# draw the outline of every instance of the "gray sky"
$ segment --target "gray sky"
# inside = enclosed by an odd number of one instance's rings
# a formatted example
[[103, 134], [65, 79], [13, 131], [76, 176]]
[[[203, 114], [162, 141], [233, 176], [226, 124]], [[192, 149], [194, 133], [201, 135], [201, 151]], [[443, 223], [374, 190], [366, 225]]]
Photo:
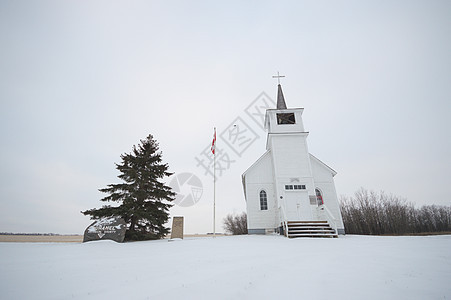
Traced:
[[[243, 112], [263, 91], [275, 100], [278, 82], [270, 77], [278, 71], [287, 76], [281, 81], [288, 107], [304, 107], [304, 126], [310, 133], [308, 139], [310, 152], [337, 171], [335, 181], [338, 194], [351, 196], [360, 187], [395, 194], [419, 205], [428, 204], [450, 205], [449, 178], [451, 145], [449, 132], [451, 122], [448, 116], [451, 108], [451, 1], [228, 1], [224, 3], [200, 1], [0, 1], [0, 138], [0, 231], [21, 232], [82, 233], [91, 221], [79, 211], [101, 206], [99, 188], [119, 181], [114, 163], [120, 161], [120, 155], [151, 133], [159, 141], [164, 159], [175, 173], [190, 172], [201, 178], [204, 188], [201, 200], [190, 208], [173, 207], [172, 215], [184, 215], [186, 232], [200, 233], [212, 231], [212, 180], [194, 160], [211, 141], [214, 126], [218, 127], [218, 135], [240, 116], [260, 137], [239, 156], [226, 149], [234, 161], [217, 181], [217, 229], [221, 230], [221, 220], [227, 214], [246, 210], [240, 176], [265, 150], [266, 134]], [[218, 147], [226, 144], [219, 138]]]

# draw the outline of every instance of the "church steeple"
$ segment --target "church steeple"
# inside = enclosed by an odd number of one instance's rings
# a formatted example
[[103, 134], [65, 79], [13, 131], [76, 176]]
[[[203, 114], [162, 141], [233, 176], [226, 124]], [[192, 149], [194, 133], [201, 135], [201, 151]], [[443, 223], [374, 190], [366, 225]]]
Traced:
[[287, 109], [286, 103], [285, 102], [284, 97], [281, 86], [282, 85], [278, 84], [278, 90], [277, 101], [277, 105], [276, 107], [278, 110], [283, 109]]
[[284, 75], [280, 75], [278, 71], [276, 76], [272, 76], [273, 78], [277, 78], [278, 82], [278, 87], [277, 104], [276, 109], [280, 110], [283, 109], [287, 109], [282, 90], [280, 83], [280, 78], [286, 77]]

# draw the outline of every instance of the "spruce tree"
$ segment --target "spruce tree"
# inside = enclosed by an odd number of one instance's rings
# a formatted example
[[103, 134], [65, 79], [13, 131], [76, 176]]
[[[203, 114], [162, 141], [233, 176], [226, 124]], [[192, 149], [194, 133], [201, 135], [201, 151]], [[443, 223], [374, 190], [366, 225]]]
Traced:
[[174, 199], [175, 193], [171, 191], [170, 187], [161, 182], [162, 178], [174, 174], [168, 172], [168, 164], [162, 164], [162, 153], [160, 152], [158, 143], [154, 140], [151, 134], [145, 139], [140, 141], [141, 143], [137, 146], [133, 146], [132, 152], [121, 155], [122, 163], [115, 165], [121, 174], [117, 176], [125, 183], [115, 184], [110, 184], [105, 188], [98, 190], [109, 195], [100, 200], [108, 203], [110, 201], [119, 203], [118, 206], [105, 205], [101, 208], [88, 210], [81, 212], [85, 215], [90, 215], [92, 219], [98, 219], [102, 217], [121, 216], [127, 224], [127, 228], [125, 240], [137, 240], [158, 239], [164, 237], [170, 230], [163, 225], [168, 221], [169, 215], [168, 210], [172, 205], [171, 203]]

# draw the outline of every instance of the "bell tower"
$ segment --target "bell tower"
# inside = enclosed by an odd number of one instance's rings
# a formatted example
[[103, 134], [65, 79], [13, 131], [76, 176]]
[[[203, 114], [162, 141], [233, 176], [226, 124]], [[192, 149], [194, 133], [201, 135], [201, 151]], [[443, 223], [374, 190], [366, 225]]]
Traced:
[[266, 111], [265, 122], [265, 129], [268, 130], [268, 134], [281, 133], [285, 133], [304, 132], [304, 128], [302, 118], [303, 108], [293, 108], [289, 109], [287, 108], [283, 94], [281, 85], [279, 83], [278, 88], [277, 109], [269, 109]]
[[312, 220], [316, 205], [311, 207], [311, 203], [310, 199], [315, 199], [315, 187], [307, 142], [308, 132], [305, 131], [302, 119], [303, 108], [287, 108], [280, 82], [278, 86], [277, 109], [267, 109], [265, 119], [265, 128], [268, 132], [266, 148], [271, 152], [274, 172], [275, 196], [279, 206], [284, 207], [284, 212], [289, 220]]

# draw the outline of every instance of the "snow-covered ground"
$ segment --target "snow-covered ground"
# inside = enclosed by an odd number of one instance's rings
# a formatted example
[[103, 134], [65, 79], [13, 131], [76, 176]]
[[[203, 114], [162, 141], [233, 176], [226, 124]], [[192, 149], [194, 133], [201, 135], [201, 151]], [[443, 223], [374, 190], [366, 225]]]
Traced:
[[451, 299], [451, 235], [422, 237], [391, 237], [347, 236], [336, 239], [289, 239], [279, 236], [235, 236], [211, 238], [190, 238], [169, 242], [165, 240], [119, 244], [111, 241], [92, 242], [83, 244], [65, 243], [0, 243], [0, 299], [398, 299]]

